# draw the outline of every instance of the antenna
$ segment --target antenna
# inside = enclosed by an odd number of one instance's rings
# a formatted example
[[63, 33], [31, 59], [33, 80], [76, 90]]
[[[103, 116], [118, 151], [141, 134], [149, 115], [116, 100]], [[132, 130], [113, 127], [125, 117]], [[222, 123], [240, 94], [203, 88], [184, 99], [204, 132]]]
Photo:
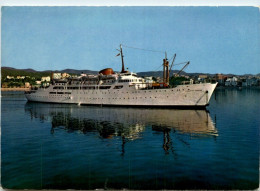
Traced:
[[120, 44], [120, 50], [117, 49], [120, 53], [116, 56], [119, 56], [119, 54], [121, 55], [122, 67], [121, 73], [125, 73], [128, 71], [125, 71], [124, 65], [124, 61], [123, 56], [124, 58], [122, 48], [122, 44]]

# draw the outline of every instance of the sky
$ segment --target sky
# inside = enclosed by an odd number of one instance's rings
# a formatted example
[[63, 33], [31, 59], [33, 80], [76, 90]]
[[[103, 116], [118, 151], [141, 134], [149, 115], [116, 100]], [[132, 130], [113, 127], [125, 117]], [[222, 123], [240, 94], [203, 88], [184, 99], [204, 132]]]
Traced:
[[[119, 45], [124, 44], [123, 49], [125, 65], [131, 71], [136, 72], [162, 70], [163, 59], [166, 51], [169, 59], [176, 53], [175, 64], [190, 61], [190, 65], [184, 71], [189, 72], [217, 73], [254, 74], [260, 73], [260, 12], [258, 7], [122, 7], [17, 7], [2, 7], [1, 26], [1, 65], [20, 69], [31, 68], [37, 70], [59, 70], [70, 68], [81, 70], [93, 70], [97, 71], [106, 68], [112, 68], [116, 71], [121, 71], [121, 58], [117, 57]], [[144, 51], [127, 47], [135, 47], [143, 49], [155, 50], [160, 52]], [[180, 69], [183, 65], [175, 65], [172, 69]]]

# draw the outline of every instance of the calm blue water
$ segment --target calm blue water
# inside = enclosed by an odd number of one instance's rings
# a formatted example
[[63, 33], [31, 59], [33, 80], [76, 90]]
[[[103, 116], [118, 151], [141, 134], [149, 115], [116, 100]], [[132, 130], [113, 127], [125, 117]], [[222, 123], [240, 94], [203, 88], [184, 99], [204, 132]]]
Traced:
[[33, 103], [27, 103], [24, 95], [18, 92], [14, 93], [2, 92], [1, 107], [1, 183], [4, 188], [15, 189], [94, 189], [98, 188], [107, 189], [240, 189], [256, 189], [259, 185], [259, 146], [260, 108], [259, 104], [260, 90], [250, 89], [244, 89], [240, 91], [233, 89], [218, 89], [213, 97], [207, 110], [142, 109], [134, 108], [126, 108], [96, 107], [72, 105]]

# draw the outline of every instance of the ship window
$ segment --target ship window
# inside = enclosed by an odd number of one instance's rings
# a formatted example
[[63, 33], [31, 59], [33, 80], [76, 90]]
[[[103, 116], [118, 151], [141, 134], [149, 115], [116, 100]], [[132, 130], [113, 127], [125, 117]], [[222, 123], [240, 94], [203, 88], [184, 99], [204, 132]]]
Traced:
[[69, 87], [66, 89], [79, 89], [79, 87]]
[[88, 86], [86, 87], [82, 87], [82, 89], [94, 89], [96, 88], [92, 86]]
[[62, 92], [57, 92], [57, 94], [65, 94]]
[[110, 89], [112, 87], [110, 86], [100, 86], [99, 89]]
[[56, 94], [56, 92], [49, 92], [49, 94]]
[[53, 87], [53, 89], [64, 89], [64, 87], [60, 86], [57, 86]]

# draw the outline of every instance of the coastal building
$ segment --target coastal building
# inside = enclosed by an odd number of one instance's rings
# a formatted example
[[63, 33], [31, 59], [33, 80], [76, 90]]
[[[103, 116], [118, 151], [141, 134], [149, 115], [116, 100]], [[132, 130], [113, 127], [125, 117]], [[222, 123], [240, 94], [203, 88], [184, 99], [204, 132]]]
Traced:
[[17, 76], [16, 79], [25, 79], [25, 76]]
[[192, 79], [188, 79], [190, 80], [182, 81], [181, 83], [182, 85], [189, 84], [193, 84], [194, 82], [194, 80]]
[[207, 82], [205, 81], [209, 78], [208, 77], [207, 75], [199, 75], [197, 79], [198, 81], [198, 83], [205, 82]]
[[52, 79], [61, 79], [62, 78], [62, 74], [60, 73], [52, 73]]
[[63, 78], [67, 78], [71, 76], [67, 73], [62, 73], [61, 76]]
[[204, 80], [207, 78], [208, 78], [208, 76], [203, 74], [204, 75], [199, 75], [198, 78]]
[[259, 85], [259, 79], [255, 78], [257, 77], [253, 77], [251, 78], [243, 79], [242, 82], [242, 86], [246, 87], [249, 86], [255, 86]]
[[219, 85], [225, 85], [225, 81], [227, 80], [227, 76], [219, 73], [217, 73], [215, 77], [215, 78]]
[[145, 82], [150, 83], [154, 83], [153, 77], [145, 77]]
[[30, 88], [30, 83], [29, 82], [25, 82], [25, 88]]
[[41, 85], [41, 81], [37, 80], [36, 82], [35, 80], [36, 85]]
[[50, 76], [46, 76], [48, 77], [43, 77], [41, 78], [41, 82], [50, 82], [51, 80]]
[[234, 76], [231, 78], [227, 78], [227, 80], [225, 82], [225, 86], [237, 86], [238, 84], [238, 78]]
[[9, 75], [5, 78], [10, 79], [14, 79], [14, 76], [9, 76]]

